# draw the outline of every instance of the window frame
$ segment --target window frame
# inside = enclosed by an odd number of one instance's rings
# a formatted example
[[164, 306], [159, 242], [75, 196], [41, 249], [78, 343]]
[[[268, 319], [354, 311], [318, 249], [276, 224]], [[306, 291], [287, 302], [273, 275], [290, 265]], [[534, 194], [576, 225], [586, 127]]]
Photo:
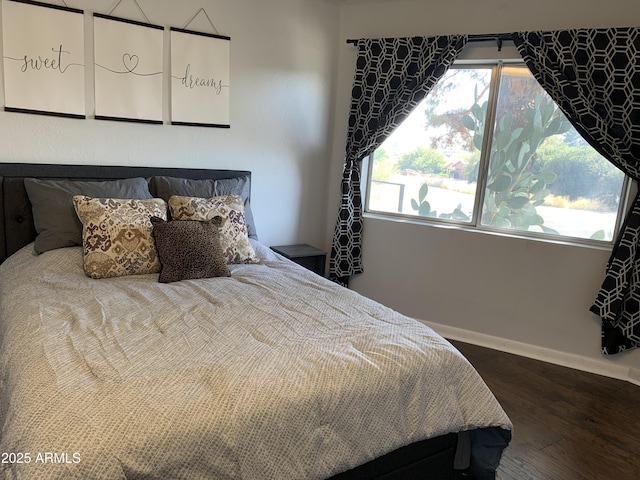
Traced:
[[482, 224], [482, 216], [490, 163], [491, 150], [489, 146], [493, 139], [496, 111], [503, 65], [526, 65], [522, 59], [508, 59], [474, 60], [457, 60], [450, 68], [454, 69], [477, 68], [490, 68], [491, 72], [488, 99], [488, 108], [482, 147], [480, 154], [478, 177], [474, 199], [474, 206], [471, 221], [463, 221], [451, 219], [427, 217], [399, 212], [389, 212], [371, 209], [369, 205], [371, 195], [372, 171], [369, 156], [362, 160], [361, 190], [364, 194], [363, 213], [364, 218], [374, 218], [405, 223], [412, 223], [445, 228], [451, 228], [474, 232], [522, 239], [526, 239], [559, 244], [590, 247], [611, 250], [621, 229], [625, 215], [628, 210], [632, 193], [632, 181], [628, 174], [624, 176], [613, 234], [611, 240], [600, 240], [534, 231], [503, 228]]

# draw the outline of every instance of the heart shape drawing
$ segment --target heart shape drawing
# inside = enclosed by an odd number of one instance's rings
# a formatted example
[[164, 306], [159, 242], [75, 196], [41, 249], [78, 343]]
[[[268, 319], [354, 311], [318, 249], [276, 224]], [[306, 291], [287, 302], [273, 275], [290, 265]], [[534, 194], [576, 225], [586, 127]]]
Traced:
[[136, 54], [130, 55], [132, 54], [125, 53], [122, 58], [123, 64], [126, 69], [129, 73], [132, 73], [137, 67], [139, 62], [139, 58]]

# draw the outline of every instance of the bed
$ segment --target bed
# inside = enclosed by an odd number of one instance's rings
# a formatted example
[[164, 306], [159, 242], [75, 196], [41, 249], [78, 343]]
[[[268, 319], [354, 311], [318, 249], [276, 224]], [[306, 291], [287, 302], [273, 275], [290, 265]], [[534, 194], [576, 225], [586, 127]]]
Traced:
[[[493, 479], [502, 454], [511, 439], [512, 423], [475, 370], [450, 343], [422, 324], [313, 273], [270, 250], [259, 241], [251, 211], [250, 172], [238, 170], [15, 164], [3, 163], [0, 172], [0, 479], [334, 479]], [[240, 236], [226, 237], [220, 222], [227, 221], [224, 213], [211, 218], [171, 220], [180, 210], [171, 203], [166, 218], [153, 214], [152, 234], [156, 242], [145, 258], [157, 256], [160, 270], [142, 270], [149, 273], [115, 274], [90, 254], [102, 252], [98, 225], [84, 217], [98, 209], [133, 205], [136, 214], [174, 200], [228, 198], [237, 202], [223, 212], [239, 213]], [[211, 243], [215, 255], [216, 273], [197, 273], [182, 279], [166, 276], [172, 261], [166, 249], [191, 242], [159, 237], [168, 226], [175, 226], [182, 239], [192, 228], [207, 229], [192, 248]], [[70, 186], [82, 237], [62, 247], [42, 248], [45, 233], [63, 223], [45, 187]], [[106, 200], [95, 193], [72, 189], [135, 180], [134, 190], [116, 189], [126, 200]], [[247, 256], [229, 257], [229, 241], [234, 249]], [[126, 235], [118, 241], [129, 246], [136, 235]], [[189, 259], [176, 265], [179, 275]], [[140, 197], [140, 184], [149, 189]]]

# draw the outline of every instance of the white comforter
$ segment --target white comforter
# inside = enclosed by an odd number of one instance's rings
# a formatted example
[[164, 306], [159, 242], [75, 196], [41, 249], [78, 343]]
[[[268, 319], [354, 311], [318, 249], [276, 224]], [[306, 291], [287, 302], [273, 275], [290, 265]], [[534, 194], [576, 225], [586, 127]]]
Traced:
[[356, 466], [403, 445], [445, 433], [489, 425], [511, 429], [510, 421], [474, 369], [452, 346], [426, 326], [315, 275], [254, 242], [261, 264], [231, 266], [232, 277], [159, 284], [155, 274], [93, 281], [83, 274], [80, 248], [60, 249], [35, 257], [28, 246], [0, 266], [0, 427], [1, 477], [27, 479], [229, 479], [284, 480], [321, 479]]

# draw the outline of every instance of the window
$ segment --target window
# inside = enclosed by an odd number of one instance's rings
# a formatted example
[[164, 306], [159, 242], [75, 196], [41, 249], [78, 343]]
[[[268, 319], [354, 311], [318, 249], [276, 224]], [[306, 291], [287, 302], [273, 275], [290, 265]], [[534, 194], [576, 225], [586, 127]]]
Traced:
[[611, 242], [618, 228], [622, 202], [628, 186], [624, 174], [587, 144], [537, 82], [523, 63], [501, 63], [497, 65], [467, 65], [451, 68], [423, 101], [391, 136], [375, 151], [368, 168], [366, 212], [406, 217], [528, 236], [596, 242]]

